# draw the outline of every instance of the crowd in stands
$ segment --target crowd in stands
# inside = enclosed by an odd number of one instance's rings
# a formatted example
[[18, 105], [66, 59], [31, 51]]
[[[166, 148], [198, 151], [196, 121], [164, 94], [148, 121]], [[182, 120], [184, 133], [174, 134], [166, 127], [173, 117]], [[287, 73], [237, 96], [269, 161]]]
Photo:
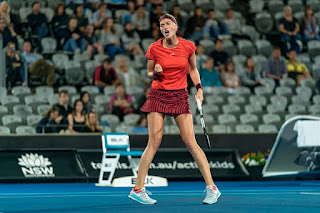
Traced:
[[[160, 38], [159, 23], [159, 17], [168, 12], [175, 17], [179, 26], [178, 34], [184, 38], [194, 41], [197, 47], [196, 55], [197, 65], [204, 90], [208, 95], [213, 94], [216, 87], [225, 87], [231, 95], [235, 93], [236, 88], [248, 87], [253, 95], [255, 88], [263, 86], [260, 79], [269, 78], [274, 80], [276, 86], [280, 86], [281, 79], [292, 78], [299, 87], [303, 78], [312, 79], [313, 77], [310, 67], [300, 61], [298, 56], [306, 52], [307, 43], [313, 40], [319, 40], [319, 22], [314, 13], [312, 6], [305, 4], [303, 16], [298, 19], [294, 15], [291, 7], [287, 5], [283, 7], [283, 16], [278, 19], [274, 27], [274, 31], [278, 36], [279, 42], [272, 43], [272, 50], [259, 71], [253, 54], [243, 54], [241, 60], [234, 59], [241, 41], [248, 41], [253, 44], [256, 40], [250, 32], [244, 30], [246, 20], [238, 10], [235, 2], [229, 1], [230, 7], [220, 11], [213, 7], [203, 7], [194, 0], [194, 6], [188, 11], [184, 11], [180, 1], [150, 0], [74, 0], [58, 1], [54, 6], [52, 16], [44, 12], [44, 8], [48, 8], [48, 0], [26, 2], [25, 7], [31, 8], [24, 21], [21, 8], [14, 9], [10, 7], [11, 1], [1, 1], [0, 6], [0, 31], [2, 35], [6, 58], [6, 85], [9, 90], [15, 86], [22, 86], [31, 85], [30, 78], [39, 76], [43, 79], [42, 83], [55, 88], [70, 83], [63, 78], [67, 70], [58, 66], [53, 60], [53, 55], [57, 53], [66, 55], [68, 60], [85, 57], [87, 61], [95, 61], [92, 74], [78, 84], [82, 86], [94, 84], [102, 94], [110, 87], [115, 88], [109, 99], [106, 111], [117, 116], [122, 123], [125, 115], [133, 113], [141, 113], [139, 110], [145, 100], [151, 81], [145, 76], [146, 60], [144, 54], [150, 43]], [[99, 119], [91, 100], [89, 92], [82, 92], [79, 100], [73, 100], [73, 108], [69, 104], [68, 91], [62, 90], [59, 94], [60, 102], [46, 113], [37, 128], [37, 132], [57, 132], [66, 131], [71, 133], [84, 132], [99, 132], [104, 131], [98, 126]], [[54, 38], [56, 45], [54, 52], [47, 54], [44, 49], [44, 42], [47, 37]], [[132, 97], [130, 88], [141, 87], [145, 94], [141, 94], [139, 99]], [[142, 131], [147, 124], [143, 113], [135, 131]], [[140, 60], [144, 61], [141, 67], [134, 65]], [[96, 62], [95, 57], [100, 55], [102, 60]], [[318, 93], [320, 89], [319, 79], [314, 79], [318, 84]], [[84, 63], [80, 62], [80, 66], [84, 67]], [[243, 0], [240, 4], [247, 4]], [[229, 49], [224, 48], [227, 43]], [[109, 125], [100, 122], [100, 125]], [[192, 83], [189, 78], [190, 88]]]

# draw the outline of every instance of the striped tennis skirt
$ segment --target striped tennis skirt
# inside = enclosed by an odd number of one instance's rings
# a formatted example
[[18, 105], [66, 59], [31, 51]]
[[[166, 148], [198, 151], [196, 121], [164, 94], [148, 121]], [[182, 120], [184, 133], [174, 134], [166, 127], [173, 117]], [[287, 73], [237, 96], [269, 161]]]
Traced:
[[151, 112], [157, 112], [162, 113], [166, 115], [175, 116], [182, 114], [191, 114], [191, 110], [190, 106], [188, 93], [187, 89], [175, 90], [169, 90], [153, 89], [152, 86], [148, 94], [147, 99], [145, 103], [140, 110], [144, 112], [150, 113]]

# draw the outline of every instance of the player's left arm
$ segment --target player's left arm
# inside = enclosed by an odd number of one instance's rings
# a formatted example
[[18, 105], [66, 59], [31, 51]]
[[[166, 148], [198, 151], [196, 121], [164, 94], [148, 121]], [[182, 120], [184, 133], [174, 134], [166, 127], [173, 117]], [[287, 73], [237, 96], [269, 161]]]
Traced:
[[[189, 60], [189, 70], [190, 76], [194, 84], [194, 85], [201, 84], [200, 76], [198, 71], [196, 67], [196, 57], [194, 52], [190, 57]], [[202, 88], [199, 88], [198, 90], [195, 99], [195, 103], [197, 99], [199, 99], [202, 105], [203, 97], [203, 93]]]

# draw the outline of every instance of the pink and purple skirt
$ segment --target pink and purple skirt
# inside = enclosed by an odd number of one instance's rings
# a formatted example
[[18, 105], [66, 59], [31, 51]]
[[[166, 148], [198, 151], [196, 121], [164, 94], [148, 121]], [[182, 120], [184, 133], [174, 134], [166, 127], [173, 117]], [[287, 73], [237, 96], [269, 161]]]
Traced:
[[148, 94], [147, 99], [145, 103], [140, 110], [144, 112], [150, 113], [151, 112], [158, 112], [166, 115], [175, 116], [182, 114], [191, 114], [191, 110], [190, 106], [188, 93], [187, 89], [175, 90], [169, 90], [153, 89], [152, 86]]

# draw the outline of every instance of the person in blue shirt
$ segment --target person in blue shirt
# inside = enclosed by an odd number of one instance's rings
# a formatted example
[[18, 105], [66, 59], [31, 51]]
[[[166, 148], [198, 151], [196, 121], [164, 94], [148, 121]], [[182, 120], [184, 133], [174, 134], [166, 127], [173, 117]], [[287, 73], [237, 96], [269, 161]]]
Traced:
[[147, 134], [148, 132], [147, 124], [147, 120], [145, 116], [143, 115], [142, 114], [136, 124], [136, 127], [131, 130], [131, 133], [136, 134]]
[[219, 75], [217, 71], [214, 67], [214, 60], [211, 56], [206, 59], [205, 66], [199, 71], [203, 89], [207, 92], [210, 93], [214, 87], [221, 87], [222, 85]]

